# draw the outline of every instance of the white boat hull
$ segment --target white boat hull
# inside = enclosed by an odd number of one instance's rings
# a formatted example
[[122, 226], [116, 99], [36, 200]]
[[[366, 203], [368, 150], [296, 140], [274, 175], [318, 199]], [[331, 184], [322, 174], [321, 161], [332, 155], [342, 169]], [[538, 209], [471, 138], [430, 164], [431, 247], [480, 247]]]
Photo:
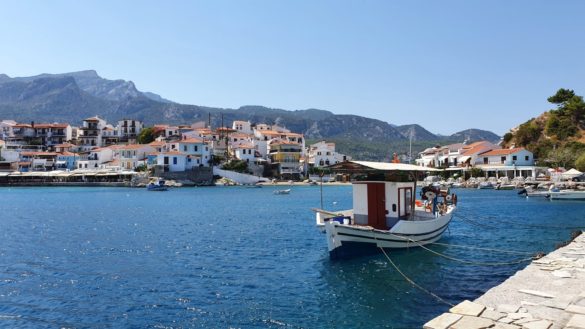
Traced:
[[336, 221], [328, 221], [324, 223], [328, 244], [331, 259], [344, 258], [348, 258], [358, 254], [377, 252], [379, 248], [408, 248], [431, 243], [439, 240], [451, 221], [455, 207], [450, 205], [448, 211], [443, 215], [433, 218], [431, 213], [426, 213], [424, 219], [419, 217], [420, 220], [400, 220], [389, 230], [378, 230], [368, 226], [342, 224]]
[[585, 191], [560, 191], [556, 192], [550, 192], [550, 199], [553, 200], [585, 200]]

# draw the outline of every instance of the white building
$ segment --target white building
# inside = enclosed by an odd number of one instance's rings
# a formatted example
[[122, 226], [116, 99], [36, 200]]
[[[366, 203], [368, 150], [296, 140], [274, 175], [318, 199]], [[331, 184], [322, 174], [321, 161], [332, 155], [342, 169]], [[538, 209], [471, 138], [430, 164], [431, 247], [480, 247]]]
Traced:
[[335, 143], [322, 141], [317, 143], [310, 145], [308, 153], [309, 161], [309, 166], [319, 167], [326, 166], [334, 164], [348, 160], [351, 160], [351, 157], [342, 154], [335, 151]]
[[105, 120], [96, 116], [83, 120], [83, 126], [78, 129], [79, 134], [78, 139], [80, 142], [81, 150], [88, 151], [95, 147], [102, 147], [102, 132], [107, 124]]
[[232, 125], [232, 129], [233, 129], [240, 133], [247, 134], [252, 134], [253, 132], [251, 125], [252, 124], [248, 121], [234, 121]]
[[141, 121], [128, 119], [119, 120], [116, 129], [117, 129], [117, 133], [121, 141], [125, 141], [126, 142], [131, 141], [135, 141], [138, 135], [143, 128], [143, 124]]

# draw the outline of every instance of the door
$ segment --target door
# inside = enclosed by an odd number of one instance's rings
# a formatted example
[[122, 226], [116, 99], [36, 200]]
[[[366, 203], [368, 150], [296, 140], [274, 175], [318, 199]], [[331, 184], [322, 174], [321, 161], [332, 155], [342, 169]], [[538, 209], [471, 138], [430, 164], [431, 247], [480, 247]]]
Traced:
[[387, 228], [386, 222], [385, 195], [385, 183], [367, 183], [368, 212], [368, 225], [369, 225], [377, 229], [386, 230]]
[[411, 186], [406, 188], [399, 188], [398, 191], [398, 207], [399, 211], [398, 216], [401, 218], [410, 216], [411, 212], [412, 202], [412, 190]]

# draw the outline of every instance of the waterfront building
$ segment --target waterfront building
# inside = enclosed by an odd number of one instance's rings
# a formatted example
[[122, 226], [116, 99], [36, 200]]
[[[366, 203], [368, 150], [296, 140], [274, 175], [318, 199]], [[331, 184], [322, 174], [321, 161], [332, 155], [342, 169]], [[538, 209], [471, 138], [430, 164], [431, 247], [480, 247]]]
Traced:
[[209, 166], [209, 162], [211, 157], [211, 153], [209, 145], [202, 139], [198, 138], [192, 138], [188, 139], [184, 139], [176, 142], [169, 143], [169, 151], [178, 151], [183, 153], [188, 156], [187, 162], [184, 170], [188, 170], [192, 167], [199, 166]]
[[81, 150], [88, 151], [95, 147], [99, 147], [103, 145], [102, 142], [102, 131], [106, 126], [106, 120], [102, 119], [97, 116], [83, 120], [83, 126], [78, 129], [80, 134], [78, 137], [80, 144]]
[[187, 170], [188, 160], [189, 160], [187, 154], [179, 151], [174, 150], [172, 151], [166, 151], [158, 153], [156, 159], [156, 165], [157, 165], [163, 168], [163, 172], [182, 172]]
[[58, 152], [57, 155], [56, 170], [73, 170], [77, 168], [76, 164], [78, 159], [79, 159], [79, 155], [75, 153], [67, 151], [61, 151], [63, 152]]
[[254, 145], [250, 143], [242, 143], [233, 147], [233, 154], [236, 159], [240, 160], [245, 161], [250, 164], [256, 162], [256, 153]]
[[520, 176], [527, 178], [528, 177], [536, 179], [538, 172], [544, 170], [544, 168], [540, 168], [535, 166], [533, 153], [523, 148], [514, 148], [510, 149], [497, 149], [484, 152], [479, 154], [475, 164], [475, 167], [482, 169], [485, 173], [486, 177], [500, 177], [505, 176], [509, 178], [514, 178]]
[[116, 128], [117, 130], [117, 134], [119, 137], [121, 142], [134, 143], [136, 142], [136, 138], [143, 128], [143, 123], [138, 120], [128, 119], [119, 120]]
[[302, 145], [296, 142], [292, 142], [285, 140], [277, 140], [275, 139], [269, 142], [269, 157], [272, 164], [278, 165], [278, 174], [283, 179], [298, 179], [302, 173], [302, 167], [300, 161], [303, 152]]
[[147, 154], [154, 153], [154, 148], [147, 144], [130, 144], [126, 145], [121, 145], [109, 146], [113, 151], [113, 159], [119, 161], [119, 165], [121, 169], [130, 170], [134, 170], [139, 166], [147, 164]]
[[56, 166], [57, 158], [57, 152], [30, 151], [20, 152], [20, 156], [19, 169], [21, 171], [47, 171], [54, 170]]
[[323, 141], [316, 143], [309, 146], [308, 155], [308, 165], [312, 167], [321, 167], [330, 165], [349, 160], [352, 158], [343, 154], [342, 154], [335, 151], [335, 143]]
[[95, 148], [89, 151], [81, 153], [77, 162], [77, 168], [80, 169], [93, 169], [93, 170], [101, 168], [107, 163], [109, 163], [113, 160], [114, 152], [112, 148], [108, 147], [104, 147], [100, 148]]

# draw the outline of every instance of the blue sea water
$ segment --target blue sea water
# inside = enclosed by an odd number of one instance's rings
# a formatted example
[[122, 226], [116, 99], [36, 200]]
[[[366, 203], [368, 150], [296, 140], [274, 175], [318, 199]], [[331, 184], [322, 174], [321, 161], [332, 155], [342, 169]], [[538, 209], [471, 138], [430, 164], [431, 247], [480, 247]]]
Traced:
[[[311, 207], [320, 207], [319, 187], [293, 187], [291, 195], [273, 195], [274, 187], [251, 189], [236, 187], [186, 188], [162, 192], [148, 192], [144, 189], [106, 188], [0, 188], [0, 328], [410, 328], [416, 328], [450, 307], [408, 284], [381, 255], [334, 262], [329, 260], [324, 235], [316, 230]], [[574, 226], [585, 226], [585, 202], [552, 201], [517, 197], [516, 191], [456, 190], [459, 195], [459, 209], [442, 243], [531, 252], [554, 250], [555, 244], [568, 239]], [[527, 264], [494, 267], [462, 265], [418, 248], [390, 252], [390, 258], [414, 281], [452, 303], [476, 298]], [[477, 262], [502, 262], [526, 257], [518, 254], [505, 254], [434, 245], [432, 249], [456, 258]], [[351, 209], [351, 186], [326, 186], [324, 190], [324, 207], [328, 209]]]

